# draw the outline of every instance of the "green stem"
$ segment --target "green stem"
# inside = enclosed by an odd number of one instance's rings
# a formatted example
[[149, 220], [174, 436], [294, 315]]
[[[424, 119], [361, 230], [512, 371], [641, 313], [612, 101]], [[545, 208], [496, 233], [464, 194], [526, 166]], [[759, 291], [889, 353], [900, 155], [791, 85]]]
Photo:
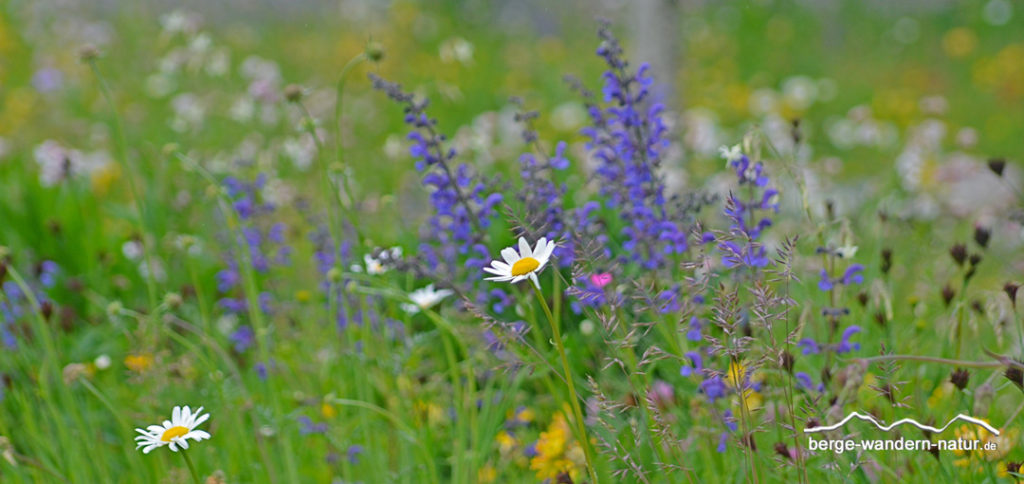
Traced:
[[128, 161], [127, 142], [122, 119], [114, 103], [110, 89], [95, 60], [87, 61], [90, 67], [98, 81], [102, 95], [112, 112], [114, 119], [112, 123], [115, 134], [119, 160], [124, 170], [125, 176], [128, 182], [129, 193], [133, 200], [139, 218], [138, 223], [139, 230], [143, 235], [141, 242], [144, 256], [147, 266], [146, 280], [150, 306], [154, 308], [157, 304], [157, 292], [152, 250], [149, 243], [144, 235], [147, 234], [144, 207], [134, 180], [133, 171]]
[[540, 302], [552, 329], [553, 338], [560, 357], [569, 394], [570, 402], [576, 424], [578, 436], [586, 458], [588, 471], [593, 483], [598, 484], [593, 453], [587, 433], [585, 424], [574, 382], [559, 327], [552, 312], [538, 286], [530, 282], [536, 297]]
[[191, 459], [187, 451], [183, 450], [181, 452], [185, 460], [190, 471], [192, 477], [195, 484], [202, 484], [202, 482]]

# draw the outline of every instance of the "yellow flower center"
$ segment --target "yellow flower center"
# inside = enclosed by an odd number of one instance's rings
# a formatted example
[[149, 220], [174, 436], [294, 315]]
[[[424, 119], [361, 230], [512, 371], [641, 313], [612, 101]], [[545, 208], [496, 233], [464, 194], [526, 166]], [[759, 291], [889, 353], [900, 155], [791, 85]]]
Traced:
[[175, 426], [166, 430], [161, 436], [161, 440], [164, 442], [170, 442], [172, 439], [183, 436], [189, 432], [188, 428], [181, 426]]
[[511, 271], [511, 276], [521, 276], [529, 273], [538, 268], [540, 264], [539, 261], [531, 257], [524, 257], [513, 264]]

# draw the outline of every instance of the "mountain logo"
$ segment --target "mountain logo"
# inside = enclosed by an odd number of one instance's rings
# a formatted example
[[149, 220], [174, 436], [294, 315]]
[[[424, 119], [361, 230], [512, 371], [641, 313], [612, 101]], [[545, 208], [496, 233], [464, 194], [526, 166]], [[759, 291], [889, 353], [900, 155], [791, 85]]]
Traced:
[[954, 417], [943, 426], [938, 428], [923, 424], [911, 418], [905, 418], [888, 425], [886, 425], [876, 419], [872, 415], [867, 415], [854, 411], [837, 423], [832, 425], [811, 427], [804, 429], [804, 433], [815, 433], [835, 430], [855, 418], [872, 423], [879, 429], [885, 431], [889, 431], [894, 428], [906, 424], [911, 425], [919, 429], [935, 433], [941, 433], [958, 421], [963, 421], [971, 423], [984, 428], [991, 433], [997, 436], [1000, 435], [1000, 431], [983, 420], [963, 414], [959, 414]]

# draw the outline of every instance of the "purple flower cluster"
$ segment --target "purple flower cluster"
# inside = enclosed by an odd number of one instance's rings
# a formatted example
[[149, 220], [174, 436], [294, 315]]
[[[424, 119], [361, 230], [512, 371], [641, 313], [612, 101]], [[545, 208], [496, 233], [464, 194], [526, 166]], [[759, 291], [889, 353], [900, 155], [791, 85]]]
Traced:
[[603, 106], [593, 99], [593, 95], [580, 88], [587, 100], [587, 109], [592, 124], [582, 131], [588, 139], [587, 148], [598, 162], [597, 174], [601, 184], [600, 191], [608, 208], [617, 210], [624, 225], [622, 232], [627, 259], [649, 270], [664, 267], [668, 256], [684, 253], [688, 248], [686, 231], [682, 223], [673, 217], [666, 202], [665, 187], [657, 173], [664, 150], [668, 144], [662, 104], [650, 100], [650, 92], [653, 81], [646, 64], [633, 71], [623, 56], [623, 49], [606, 24], [598, 31], [603, 43], [596, 52], [604, 60], [608, 68], [604, 75]]
[[806, 355], [811, 354], [818, 354], [824, 351], [829, 350], [839, 354], [860, 350], [860, 344], [856, 342], [852, 342], [851, 339], [855, 334], [859, 333], [863, 330], [858, 325], [852, 325], [843, 332], [839, 343], [834, 345], [826, 344], [822, 344], [811, 338], [805, 338], [800, 340], [798, 344], [802, 349], [802, 353]]
[[[218, 301], [218, 306], [230, 313], [244, 313], [247, 309], [247, 301], [239, 294], [242, 275], [240, 264], [247, 264], [256, 273], [268, 273], [273, 267], [289, 265], [292, 251], [286, 240], [286, 227], [283, 223], [273, 221], [271, 216], [277, 208], [272, 204], [262, 200], [261, 192], [266, 183], [266, 175], [260, 174], [249, 183], [230, 176], [223, 180], [224, 187], [241, 224], [236, 247], [245, 252], [240, 254], [235, 251], [226, 253], [226, 267], [216, 274], [217, 291], [223, 296]], [[271, 312], [272, 295], [268, 292], [261, 292], [258, 297], [258, 304], [261, 311], [268, 314]], [[235, 343], [236, 348], [249, 346]]]
[[[419, 255], [433, 276], [450, 284], [465, 280], [464, 291], [469, 292], [478, 285], [479, 277], [457, 277], [464, 270], [477, 274], [490, 260], [490, 250], [482, 242], [503, 199], [502, 194], [494, 190], [487, 181], [473, 174], [468, 164], [455, 164], [456, 152], [453, 148], [445, 148], [446, 137], [437, 131], [437, 120], [426, 115], [427, 100], [416, 101], [412, 94], [404, 92], [400, 86], [371, 74], [370, 78], [375, 89], [385, 92], [391, 99], [404, 106], [404, 120], [411, 130], [407, 138], [413, 142], [409, 153], [416, 159], [415, 168], [423, 175], [422, 185], [429, 190], [433, 212], [424, 229], [423, 240], [419, 247]], [[488, 295], [485, 290], [474, 291], [478, 303], [485, 303]]]
[[723, 266], [730, 268], [740, 266], [754, 268], [766, 267], [770, 262], [763, 245], [757, 241], [764, 230], [772, 225], [771, 215], [779, 211], [779, 192], [774, 188], [768, 186], [770, 181], [765, 172], [763, 162], [752, 162], [746, 154], [725, 152], [729, 166], [735, 171], [740, 187], [747, 194], [744, 199], [732, 192], [726, 200], [725, 215], [731, 220], [730, 235], [733, 240], [721, 240], [717, 246], [722, 253]]
[[[11, 280], [6, 280], [0, 287], [0, 328], [0, 343], [9, 350], [17, 347], [17, 340], [14, 333], [14, 327], [25, 314], [26, 307], [29, 303], [29, 299], [18, 284]], [[30, 288], [35, 299], [41, 304], [47, 304], [51, 301], [46, 291], [55, 286], [60, 268], [54, 261], [44, 260], [35, 266], [36, 281], [29, 281]], [[4, 278], [0, 270], [0, 279]]]
[[851, 264], [840, 277], [834, 278], [830, 277], [827, 271], [823, 268], [820, 272], [820, 278], [818, 284], [818, 288], [822, 291], [826, 292], [831, 290], [837, 285], [845, 285], [859, 284], [863, 283], [863, 278], [862, 274], [864, 270], [864, 266], [860, 264]]

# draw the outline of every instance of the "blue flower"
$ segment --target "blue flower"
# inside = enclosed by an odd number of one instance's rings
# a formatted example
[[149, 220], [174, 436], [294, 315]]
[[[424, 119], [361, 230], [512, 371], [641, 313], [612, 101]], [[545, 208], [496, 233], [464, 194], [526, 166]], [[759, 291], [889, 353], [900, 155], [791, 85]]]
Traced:
[[842, 335], [841, 340], [836, 349], [836, 352], [840, 354], [860, 350], [860, 344], [855, 342], [851, 343], [850, 338], [854, 335], [862, 331], [859, 326], [854, 325], [847, 328]]
[[690, 365], [681, 365], [680, 374], [685, 377], [700, 371], [703, 369], [703, 359], [699, 353], [691, 351], [684, 354], [690, 361]]
[[255, 342], [255, 333], [249, 325], [243, 325], [239, 327], [229, 335], [229, 339], [233, 344], [234, 350], [239, 353], [242, 353], [252, 346]]
[[814, 385], [812, 378], [807, 373], [803, 372], [796, 372], [794, 375], [798, 383], [798, 387], [807, 391], [813, 391], [822, 392], [825, 388], [823, 384]]

